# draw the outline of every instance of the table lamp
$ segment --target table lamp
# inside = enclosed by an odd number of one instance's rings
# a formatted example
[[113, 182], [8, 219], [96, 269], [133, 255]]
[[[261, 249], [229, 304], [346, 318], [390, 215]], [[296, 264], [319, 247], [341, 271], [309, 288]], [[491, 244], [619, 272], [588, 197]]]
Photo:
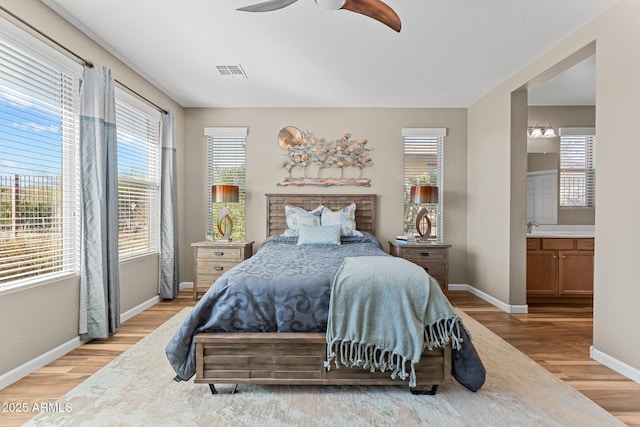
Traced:
[[[415, 204], [432, 203], [438, 203], [438, 187], [422, 185], [416, 185], [410, 187], [410, 202]], [[432, 226], [430, 218], [428, 216], [428, 212], [425, 207], [421, 207], [416, 216], [416, 229], [421, 240], [422, 237], [428, 238], [431, 233], [431, 228]], [[423, 222], [426, 222], [426, 229], [424, 229]]]
[[[239, 187], [234, 185], [217, 184], [212, 186], [212, 203], [225, 203], [225, 206], [220, 211], [217, 217], [217, 221], [216, 223], [218, 232], [222, 237], [217, 241], [222, 242], [227, 242], [231, 241], [231, 236], [233, 228], [233, 225], [229, 210], [226, 206], [226, 203], [237, 203], [239, 200]], [[223, 228], [223, 223], [226, 223], [226, 227]]]

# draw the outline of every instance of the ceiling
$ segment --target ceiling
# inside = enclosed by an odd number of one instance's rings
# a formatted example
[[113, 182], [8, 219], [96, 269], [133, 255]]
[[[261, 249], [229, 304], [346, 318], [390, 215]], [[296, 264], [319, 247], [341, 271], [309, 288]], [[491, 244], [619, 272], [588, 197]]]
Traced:
[[586, 59], [546, 82], [542, 85], [529, 92], [528, 101], [529, 105], [539, 106], [558, 105], [595, 105], [596, 97], [596, 60], [595, 55]]
[[[262, 0], [42, 0], [113, 54], [165, 92], [184, 107], [467, 107], [575, 31], [618, 0], [385, 0], [402, 19], [402, 30], [399, 34], [370, 18], [344, 10], [332, 11], [319, 8], [313, 0], [302, 0], [281, 10], [263, 13], [240, 12], [236, 9]], [[531, 105], [584, 105], [586, 99], [595, 98], [595, 63], [588, 60], [531, 93]], [[242, 65], [248, 79], [224, 78], [219, 75], [216, 65]]]

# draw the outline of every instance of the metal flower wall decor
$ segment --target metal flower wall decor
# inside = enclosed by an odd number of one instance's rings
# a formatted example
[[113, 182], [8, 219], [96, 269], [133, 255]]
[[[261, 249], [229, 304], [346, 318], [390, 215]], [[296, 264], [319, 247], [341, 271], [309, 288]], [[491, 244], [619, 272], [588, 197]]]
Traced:
[[[278, 183], [279, 186], [298, 185], [296, 186], [309, 185], [324, 186], [345, 185], [370, 186], [370, 179], [363, 177], [363, 169], [373, 163], [369, 154], [370, 150], [365, 139], [358, 140], [352, 139], [350, 134], [346, 133], [336, 140], [328, 140], [324, 138], [318, 138], [308, 131], [289, 126], [282, 129], [278, 135], [278, 141], [281, 148], [286, 151], [285, 158], [280, 164], [290, 175]], [[302, 168], [303, 176], [294, 176], [294, 170]], [[345, 175], [347, 169], [357, 170], [357, 176], [351, 176], [348, 171]], [[339, 177], [329, 171], [339, 169]]]

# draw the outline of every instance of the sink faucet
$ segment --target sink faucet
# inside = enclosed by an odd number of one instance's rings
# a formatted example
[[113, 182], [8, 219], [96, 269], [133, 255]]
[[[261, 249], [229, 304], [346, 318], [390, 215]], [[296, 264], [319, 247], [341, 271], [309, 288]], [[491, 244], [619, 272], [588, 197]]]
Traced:
[[531, 233], [532, 231], [533, 226], [538, 226], [538, 224], [537, 223], [533, 221], [529, 221], [528, 223], [527, 221], [527, 233]]

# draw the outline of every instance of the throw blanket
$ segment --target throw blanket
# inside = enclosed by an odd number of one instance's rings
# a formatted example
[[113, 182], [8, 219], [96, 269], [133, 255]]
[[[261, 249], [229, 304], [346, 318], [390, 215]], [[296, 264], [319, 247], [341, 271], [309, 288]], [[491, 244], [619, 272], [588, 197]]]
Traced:
[[[337, 368], [341, 365], [381, 371], [393, 370], [391, 378], [409, 379], [409, 387], [416, 387], [415, 365], [419, 362], [423, 349], [444, 346], [451, 341], [454, 349], [459, 349], [461, 340], [460, 322], [449, 302], [444, 296], [437, 282], [426, 273], [424, 269], [405, 259], [394, 257], [346, 257], [337, 272], [331, 290], [327, 331], [328, 357], [325, 365], [328, 369], [333, 360]], [[410, 373], [405, 367], [410, 361]]]

